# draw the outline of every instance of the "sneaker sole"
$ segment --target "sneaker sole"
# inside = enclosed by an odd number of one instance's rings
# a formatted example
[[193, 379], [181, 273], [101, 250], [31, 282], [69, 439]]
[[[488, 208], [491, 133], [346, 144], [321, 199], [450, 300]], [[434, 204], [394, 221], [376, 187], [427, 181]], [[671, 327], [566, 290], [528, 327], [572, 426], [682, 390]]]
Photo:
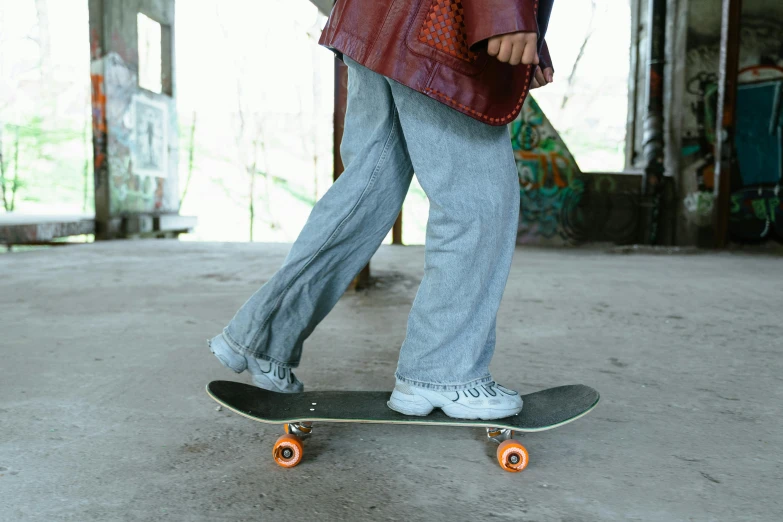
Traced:
[[390, 399], [387, 403], [388, 407], [393, 410], [406, 415], [415, 416], [425, 416], [431, 413], [435, 407], [426, 399], [420, 396], [403, 394], [395, 389], [392, 393]]
[[415, 416], [425, 416], [429, 414], [437, 407], [439, 407], [448, 417], [463, 420], [495, 420], [505, 418], [516, 415], [522, 410], [522, 406], [503, 409], [498, 409], [488, 410], [471, 408], [457, 403], [447, 404], [441, 406], [435, 406], [427, 399], [419, 395], [410, 395], [402, 393], [395, 389], [392, 393], [391, 397], [387, 404], [390, 409], [406, 415]]
[[453, 418], [468, 420], [494, 420], [501, 419], [513, 416], [519, 413], [523, 407], [515, 407], [506, 409], [490, 410], [475, 410], [455, 403], [441, 408], [446, 415]]
[[275, 382], [270, 379], [265, 375], [261, 374], [261, 375], [252, 374], [253, 376], [252, 380], [255, 385], [260, 388], [269, 391], [280, 393], [301, 393], [304, 389], [303, 385], [300, 389], [296, 389], [288, 390], [279, 388]]

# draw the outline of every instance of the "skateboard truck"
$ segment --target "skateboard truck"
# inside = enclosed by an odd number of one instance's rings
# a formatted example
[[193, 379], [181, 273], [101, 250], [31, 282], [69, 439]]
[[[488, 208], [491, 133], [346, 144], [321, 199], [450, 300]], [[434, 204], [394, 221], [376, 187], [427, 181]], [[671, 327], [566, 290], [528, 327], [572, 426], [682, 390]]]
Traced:
[[304, 439], [308, 437], [312, 434], [312, 422], [301, 422], [299, 423], [289, 423], [284, 425], [285, 432], [289, 434], [295, 435], [301, 439]]
[[508, 429], [504, 428], [486, 428], [487, 436], [489, 439], [499, 444], [503, 442], [512, 438], [514, 434], [513, 430]]

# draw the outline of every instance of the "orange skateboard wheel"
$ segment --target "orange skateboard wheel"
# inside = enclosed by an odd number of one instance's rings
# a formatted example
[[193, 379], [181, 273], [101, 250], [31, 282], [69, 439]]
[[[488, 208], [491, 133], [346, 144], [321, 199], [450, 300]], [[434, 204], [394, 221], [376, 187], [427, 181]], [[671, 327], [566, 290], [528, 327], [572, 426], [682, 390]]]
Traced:
[[526, 468], [529, 462], [529, 455], [525, 447], [517, 441], [512, 438], [501, 443], [497, 450], [497, 458], [500, 465], [504, 470], [511, 472], [519, 472]]
[[273, 449], [273, 458], [278, 465], [285, 468], [290, 468], [295, 466], [300, 463], [303, 455], [303, 446], [301, 440], [294, 435], [287, 434], [278, 438]]

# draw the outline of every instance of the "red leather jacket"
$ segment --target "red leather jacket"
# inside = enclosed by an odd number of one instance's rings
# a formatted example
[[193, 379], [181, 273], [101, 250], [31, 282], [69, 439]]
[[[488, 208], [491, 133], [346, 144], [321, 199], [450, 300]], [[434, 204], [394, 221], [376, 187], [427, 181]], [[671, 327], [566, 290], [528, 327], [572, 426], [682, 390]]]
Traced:
[[512, 121], [521, 110], [536, 66], [524, 65], [512, 66], [498, 61], [486, 52], [486, 41], [493, 36], [522, 31], [537, 32], [539, 37], [539, 54], [542, 67], [552, 66], [544, 38], [554, 0], [337, 0], [320, 39], [320, 44], [340, 54], [344, 54], [368, 68], [420, 92], [476, 119], [491, 125], [503, 125]]

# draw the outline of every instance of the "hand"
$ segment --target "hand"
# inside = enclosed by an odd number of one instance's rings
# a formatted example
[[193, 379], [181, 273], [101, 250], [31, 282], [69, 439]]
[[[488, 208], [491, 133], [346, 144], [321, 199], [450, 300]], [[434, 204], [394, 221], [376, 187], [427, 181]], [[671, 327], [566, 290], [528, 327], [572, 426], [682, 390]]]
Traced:
[[537, 51], [537, 34], [533, 32], [516, 32], [497, 36], [490, 38], [488, 42], [488, 54], [495, 57], [500, 61], [515, 66], [521, 64], [529, 65], [539, 63], [539, 59]]
[[546, 68], [542, 71], [540, 67], [537, 67], [533, 79], [532, 79], [530, 88], [533, 89], [545, 86], [548, 84], [553, 82], [553, 68], [549, 67]]

